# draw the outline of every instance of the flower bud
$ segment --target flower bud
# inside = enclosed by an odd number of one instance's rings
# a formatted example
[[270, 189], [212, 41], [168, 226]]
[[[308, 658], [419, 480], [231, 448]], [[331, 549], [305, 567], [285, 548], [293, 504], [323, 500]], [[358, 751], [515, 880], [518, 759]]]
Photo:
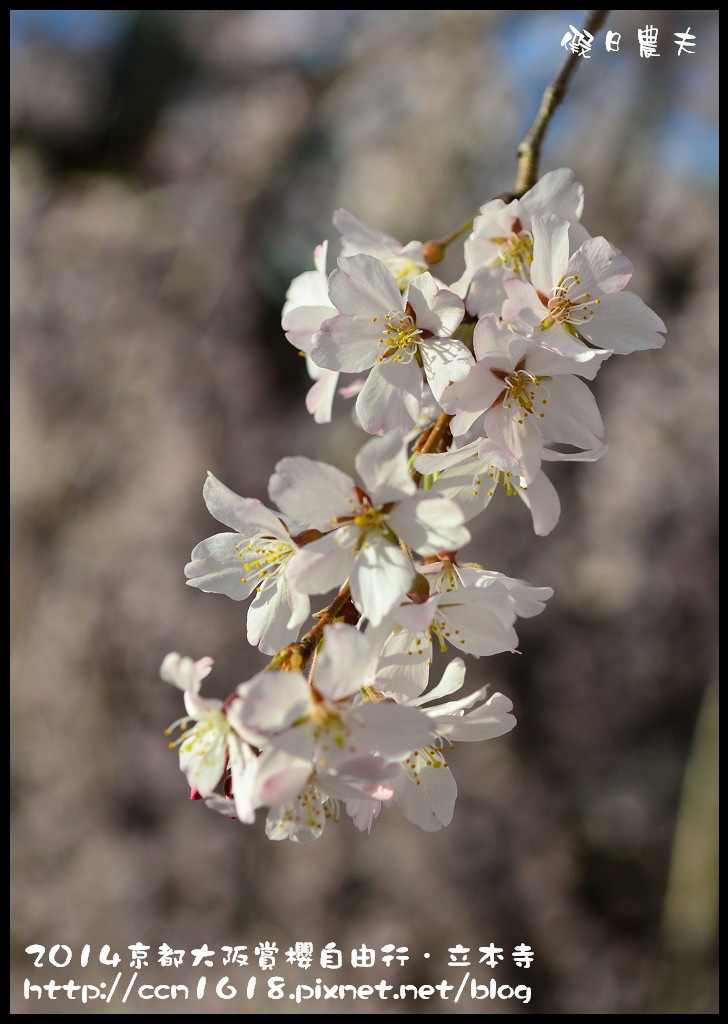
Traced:
[[423, 250], [425, 261], [431, 266], [441, 262], [445, 254], [445, 249], [437, 240], [430, 240], [424, 244]]

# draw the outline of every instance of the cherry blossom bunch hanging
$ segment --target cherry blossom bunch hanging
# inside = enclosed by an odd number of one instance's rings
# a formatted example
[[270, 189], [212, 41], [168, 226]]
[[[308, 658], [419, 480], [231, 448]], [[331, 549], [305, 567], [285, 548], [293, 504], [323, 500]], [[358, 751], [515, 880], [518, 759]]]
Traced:
[[[314, 252], [314, 267], [291, 282], [282, 316], [284, 335], [305, 357], [312, 381], [305, 403], [318, 424], [330, 423], [335, 396], [356, 397], [353, 418], [370, 437], [355, 456], [356, 479], [334, 466], [302, 457], [285, 457], [275, 466], [268, 489], [272, 509], [253, 497], [241, 497], [209, 474], [203, 492], [210, 513], [228, 529], [197, 544], [185, 569], [188, 585], [240, 601], [252, 598], [247, 614], [247, 639], [272, 660], [222, 702], [200, 695], [213, 661], [169, 654], [162, 663], [161, 678], [183, 690], [186, 716], [177, 723], [180, 765], [195, 796], [212, 808], [249, 825], [264, 811], [268, 837], [305, 842], [320, 836], [327, 821], [348, 817], [359, 830], [369, 830], [382, 807], [393, 807], [425, 831], [438, 831], [452, 820], [457, 789], [447, 758], [455, 743], [498, 738], [516, 725], [510, 699], [483, 687], [462, 697], [466, 667], [459, 654], [477, 658], [517, 649], [516, 619], [540, 614], [552, 592], [462, 559], [471, 520], [482, 514], [499, 491], [522, 498], [538, 536], [550, 534], [560, 517], [560, 500], [543, 466], [552, 461], [595, 461], [606, 453], [603, 421], [588, 385], [609, 357], [663, 346], [665, 325], [627, 286], [633, 270], [627, 258], [603, 237], [591, 237], [581, 224], [583, 189], [568, 168], [549, 172], [520, 196], [503, 196], [483, 204], [464, 243], [465, 272], [449, 286], [432, 271], [461, 230], [442, 242], [400, 242], [340, 209], [333, 215], [341, 250], [328, 273], [326, 243]], [[442, 652], [459, 652], [432, 683], [433, 644]], [[336, 594], [305, 633], [313, 595]]]

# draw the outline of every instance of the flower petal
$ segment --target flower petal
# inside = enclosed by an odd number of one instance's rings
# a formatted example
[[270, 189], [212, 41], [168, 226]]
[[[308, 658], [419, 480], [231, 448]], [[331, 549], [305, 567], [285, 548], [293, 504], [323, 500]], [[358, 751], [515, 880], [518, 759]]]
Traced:
[[552, 291], [566, 272], [566, 268], [569, 261], [569, 225], [568, 221], [549, 214], [544, 216], [533, 216], [531, 229], [534, 243], [534, 255], [530, 270], [531, 282], [534, 288], [549, 297]]
[[398, 500], [405, 496], [415, 494], [416, 486], [408, 471], [407, 445], [401, 434], [395, 432], [370, 439], [358, 452], [355, 459], [356, 469], [364, 484], [365, 489], [377, 505]]
[[373, 367], [357, 399], [356, 412], [363, 429], [370, 433], [398, 432], [405, 433], [411, 430], [419, 415], [421, 388], [421, 371], [414, 360], [408, 363], [401, 362], [390, 368], [391, 359]]
[[299, 520], [305, 520], [315, 527], [328, 528], [334, 517], [350, 514], [356, 502], [353, 480], [349, 476], [328, 464], [301, 457], [287, 457], [278, 462], [269, 483], [269, 493], [271, 498], [283, 511]]
[[288, 534], [278, 516], [257, 499], [241, 497], [219, 481], [212, 473], [208, 473], [203, 489], [203, 497], [211, 514], [219, 521], [247, 537], [263, 530], [277, 537], [287, 538]]
[[442, 551], [457, 550], [470, 541], [470, 534], [463, 524], [464, 518], [461, 509], [452, 501], [446, 498], [422, 496], [407, 499], [399, 503], [390, 514], [389, 521], [394, 531], [416, 551], [424, 555], [432, 555]]
[[353, 546], [340, 542], [354, 536], [353, 532], [344, 528], [332, 532], [300, 549], [293, 557], [286, 571], [286, 575], [292, 587], [302, 593], [311, 594], [325, 593], [334, 587], [339, 586], [348, 578], [354, 559]]
[[347, 257], [340, 257], [338, 261], [339, 270], [335, 270], [331, 275], [329, 281], [329, 298], [339, 311], [347, 316], [364, 318], [404, 310], [404, 305], [399, 288], [392, 274], [381, 261], [369, 255], [358, 254]]
[[367, 637], [352, 626], [341, 623], [335, 623], [324, 628], [324, 644], [316, 666], [315, 677], [315, 687], [323, 696], [332, 701], [337, 701], [353, 695], [369, 682], [373, 673], [375, 658], [371, 645]]
[[350, 582], [353, 601], [358, 610], [369, 619], [373, 626], [377, 626], [394, 605], [403, 599], [411, 581], [414, 571], [411, 561], [400, 547], [391, 543], [373, 531], [368, 534], [357, 555], [350, 576]]

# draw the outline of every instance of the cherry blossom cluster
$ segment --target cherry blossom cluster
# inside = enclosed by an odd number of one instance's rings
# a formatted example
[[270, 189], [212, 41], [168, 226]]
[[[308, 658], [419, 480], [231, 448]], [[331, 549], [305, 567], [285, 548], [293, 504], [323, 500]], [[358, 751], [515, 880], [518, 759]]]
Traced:
[[[197, 544], [185, 569], [188, 585], [237, 600], [252, 598], [247, 615], [247, 641], [273, 660], [223, 701], [200, 696], [213, 659], [167, 655], [161, 677], [183, 691], [187, 715], [177, 723], [180, 765], [193, 793], [210, 807], [249, 825], [265, 809], [268, 837], [305, 842], [320, 836], [327, 821], [349, 816], [356, 828], [368, 831], [383, 805], [393, 806], [424, 831], [438, 831], [452, 820], [457, 789], [447, 758], [455, 743], [499, 737], [515, 726], [511, 700], [484, 687], [462, 697], [466, 664], [456, 655], [433, 686], [429, 683], [434, 648], [479, 657], [517, 650], [516, 619], [539, 614], [553, 593], [459, 558], [471, 538], [466, 524], [483, 511], [499, 489], [523, 499], [537, 535], [548, 535], [561, 516], [558, 496], [542, 465], [552, 461], [597, 461], [605, 452], [603, 421], [588, 385], [609, 356], [663, 346], [665, 325], [636, 295], [625, 290], [633, 271], [627, 258], [602, 237], [590, 237], [580, 223], [584, 191], [567, 168], [548, 173], [520, 198], [498, 198], [483, 205], [464, 244], [465, 271], [449, 287], [432, 272], [448, 243], [400, 242], [339, 209], [333, 219], [342, 241], [336, 266], [327, 274], [327, 243], [316, 247], [313, 268], [291, 282], [281, 320], [286, 337], [304, 356], [313, 382], [305, 402], [317, 423], [330, 423], [335, 395], [356, 399], [353, 418], [370, 437], [355, 456], [356, 480], [334, 466], [302, 457], [286, 457], [276, 465], [267, 489], [275, 509], [236, 494], [209, 473], [203, 493], [209, 512], [228, 529]], [[336, 594], [304, 634], [313, 595]]]

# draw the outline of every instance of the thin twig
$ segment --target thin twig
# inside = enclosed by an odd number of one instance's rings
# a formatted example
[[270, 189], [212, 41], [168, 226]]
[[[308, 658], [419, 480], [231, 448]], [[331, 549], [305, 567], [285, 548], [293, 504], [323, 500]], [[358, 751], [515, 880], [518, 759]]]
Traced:
[[[443, 412], [435, 422], [422, 444], [415, 447], [413, 454], [418, 455], [442, 452], [444, 444], [446, 440], [450, 423], [454, 415]], [[411, 469], [410, 474], [418, 486], [423, 476], [416, 469]]]
[[[578, 53], [572, 52], [567, 58], [558, 74], [544, 92], [539, 110], [527, 134], [518, 147], [518, 163], [517, 176], [514, 192], [516, 197], [520, 197], [537, 182], [542, 142], [555, 111], [564, 98], [572, 77], [581, 58]], [[588, 16], [583, 31], [594, 36], [603, 25], [609, 12], [608, 10], [594, 10]]]
[[268, 669], [302, 669], [317, 646], [326, 625], [330, 624], [344, 607], [350, 597], [350, 586], [348, 581], [330, 605], [317, 614], [317, 622], [299, 640], [284, 647], [274, 656], [269, 665]]

